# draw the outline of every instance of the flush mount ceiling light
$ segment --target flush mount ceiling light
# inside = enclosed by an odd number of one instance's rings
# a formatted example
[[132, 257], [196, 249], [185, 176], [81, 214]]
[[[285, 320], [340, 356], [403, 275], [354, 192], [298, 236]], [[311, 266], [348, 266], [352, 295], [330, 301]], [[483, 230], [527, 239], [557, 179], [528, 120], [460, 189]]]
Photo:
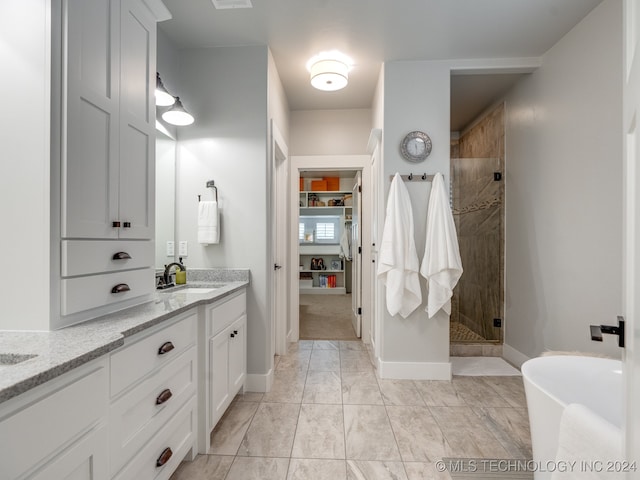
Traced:
[[189, 113], [185, 109], [180, 101], [179, 97], [175, 97], [175, 102], [173, 106], [168, 110], [162, 114], [163, 120], [173, 125], [180, 126], [184, 126], [192, 124], [194, 121], [194, 117]]
[[213, 5], [217, 9], [226, 9], [247, 8], [252, 8], [251, 0], [212, 0]]
[[352, 60], [348, 57], [336, 51], [330, 52], [323, 52], [311, 58], [307, 63], [307, 69], [310, 73], [310, 78], [311, 84], [314, 88], [325, 91], [334, 91], [339, 90], [347, 86], [348, 82], [348, 73], [352, 65]]
[[155, 100], [156, 106], [168, 106], [173, 105], [175, 100], [173, 96], [167, 90], [164, 86], [161, 80], [159, 73], [156, 74], [156, 79]]

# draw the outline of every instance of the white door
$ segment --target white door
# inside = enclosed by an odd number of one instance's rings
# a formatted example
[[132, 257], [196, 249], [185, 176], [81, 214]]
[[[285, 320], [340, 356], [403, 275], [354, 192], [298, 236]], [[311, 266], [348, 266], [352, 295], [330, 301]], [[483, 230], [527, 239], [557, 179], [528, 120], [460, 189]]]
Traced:
[[[626, 348], [624, 357], [626, 384], [626, 456], [629, 461], [640, 461], [640, 411], [637, 407], [640, 402], [640, 354], [635, 353], [640, 346], [640, 322], [637, 317], [640, 306], [640, 167], [639, 163], [640, 145], [639, 117], [640, 111], [640, 6], [636, 0], [625, 0], [623, 20], [624, 24], [624, 78], [623, 95], [624, 115], [623, 126], [625, 134], [624, 157], [625, 200], [624, 237], [625, 244], [623, 257], [624, 273], [624, 312], [626, 323]], [[637, 473], [630, 472], [628, 479], [637, 478]]]
[[353, 191], [352, 226], [352, 269], [352, 297], [353, 313], [352, 322], [357, 337], [361, 338], [362, 310], [362, 246], [361, 223], [360, 223], [362, 203], [361, 199], [362, 181], [361, 173], [359, 171], [356, 176]]
[[289, 219], [289, 205], [288, 201], [289, 179], [288, 149], [281, 134], [274, 121], [271, 119], [271, 130], [272, 134], [271, 145], [272, 174], [271, 189], [271, 211], [273, 215], [271, 225], [271, 265], [273, 269], [272, 273], [271, 324], [271, 352], [280, 355], [285, 355], [287, 348], [287, 338], [291, 328], [291, 319], [287, 312], [287, 307], [289, 303], [289, 290], [287, 286], [289, 272], [286, 260], [289, 250], [288, 225]]

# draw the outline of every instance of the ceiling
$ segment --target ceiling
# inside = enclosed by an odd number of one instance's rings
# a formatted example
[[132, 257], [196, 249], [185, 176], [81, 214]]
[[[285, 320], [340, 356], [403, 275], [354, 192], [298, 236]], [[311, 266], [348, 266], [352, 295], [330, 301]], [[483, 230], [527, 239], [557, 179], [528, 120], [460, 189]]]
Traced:
[[[421, 60], [534, 57], [542, 55], [595, 7], [602, 0], [252, 0], [253, 8], [216, 10], [211, 0], [163, 0], [173, 17], [158, 26], [178, 48], [266, 45], [271, 49], [291, 110], [370, 108], [382, 62], [402, 60]], [[452, 130], [458, 130], [471, 110], [482, 111], [517, 80], [515, 76], [475, 75], [452, 78]], [[319, 52], [334, 49], [350, 56], [354, 61], [347, 88], [334, 92], [322, 92], [311, 88], [305, 65], [308, 59]]]

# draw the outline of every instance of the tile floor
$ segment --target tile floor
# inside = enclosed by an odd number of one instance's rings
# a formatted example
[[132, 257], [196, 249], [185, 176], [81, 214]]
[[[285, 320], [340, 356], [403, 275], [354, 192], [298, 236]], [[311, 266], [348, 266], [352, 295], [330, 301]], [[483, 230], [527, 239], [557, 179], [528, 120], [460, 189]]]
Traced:
[[444, 457], [465, 458], [531, 458], [531, 444], [522, 377], [454, 377], [452, 382], [428, 381], [382, 380], [377, 378], [364, 345], [353, 341], [301, 341], [291, 345], [288, 355], [277, 357], [273, 388], [266, 394], [249, 393], [238, 395], [213, 432], [211, 451], [192, 462], [183, 462], [170, 480], [392, 480], [452, 479], [447, 472], [437, 472], [435, 463]]

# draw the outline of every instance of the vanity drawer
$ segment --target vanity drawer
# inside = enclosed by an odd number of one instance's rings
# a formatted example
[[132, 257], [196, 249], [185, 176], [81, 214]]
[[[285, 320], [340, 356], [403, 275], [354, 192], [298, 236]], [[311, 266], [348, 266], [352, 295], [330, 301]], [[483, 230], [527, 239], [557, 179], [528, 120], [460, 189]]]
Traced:
[[110, 450], [112, 475], [119, 470], [154, 437], [155, 433], [170, 420], [183, 404], [196, 393], [196, 347], [193, 346], [168, 363], [111, 405], [110, 410]]
[[[113, 479], [118, 480], [169, 478], [190, 449], [195, 447], [196, 425], [196, 399], [192, 397], [178, 412], [143, 448], [134, 459], [123, 468]], [[164, 452], [166, 462], [162, 466], [157, 466]], [[166, 460], [170, 453], [170, 457]]]
[[64, 277], [102, 273], [150, 267], [154, 266], [154, 243], [149, 241], [118, 241], [62, 240], [61, 245], [61, 275]]
[[238, 318], [245, 314], [246, 314], [246, 294], [244, 291], [236, 296], [225, 300], [220, 303], [211, 305], [207, 310], [207, 320], [209, 323], [209, 334], [213, 336], [225, 328]]
[[[65, 279], [61, 280], [61, 311], [63, 315], [67, 315], [135, 298], [143, 295], [147, 295], [155, 291], [155, 271], [152, 267], [144, 269]], [[130, 289], [113, 294], [112, 290], [119, 285], [125, 285]]]
[[[185, 313], [182, 319], [152, 334], [113, 353], [110, 358], [111, 374], [110, 381], [111, 397], [115, 397], [127, 387], [142, 377], [150, 373], [155, 369], [168, 363], [175, 358], [182, 352], [190, 347], [195, 345], [197, 328], [197, 312], [193, 311]], [[164, 346], [169, 347], [169, 343], [173, 348], [167, 349], [166, 353], [160, 353], [160, 349]]]

